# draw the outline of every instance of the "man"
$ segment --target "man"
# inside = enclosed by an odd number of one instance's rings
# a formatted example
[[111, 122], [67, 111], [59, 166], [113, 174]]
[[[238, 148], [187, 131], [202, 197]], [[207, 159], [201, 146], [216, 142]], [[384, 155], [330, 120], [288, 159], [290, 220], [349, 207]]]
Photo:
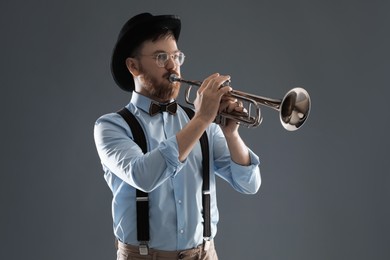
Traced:
[[[174, 74], [181, 77], [180, 67], [184, 61], [184, 55], [177, 47], [181, 26], [180, 17], [169, 15], [154, 16], [148, 13], [143, 13], [132, 18], [123, 26], [113, 52], [111, 67], [113, 76], [118, 86], [127, 91], [132, 91], [131, 101], [126, 107], [138, 120], [146, 137], [148, 152], [143, 153], [139, 145], [134, 140], [134, 134], [124, 119], [117, 113], [106, 114], [96, 121], [94, 134], [96, 146], [102, 163], [106, 180], [113, 194], [112, 211], [113, 215], [114, 233], [118, 242], [118, 259], [191, 259], [218, 259], [213, 242], [216, 232], [219, 217], [216, 201], [215, 176], [217, 175], [231, 184], [233, 188], [242, 193], [253, 194], [259, 190], [260, 182], [259, 159], [244, 143], [238, 132], [238, 124], [233, 120], [228, 120], [224, 126], [212, 123], [219, 112], [243, 111], [242, 106], [225, 95], [232, 89], [228, 86], [220, 86], [231, 77], [215, 73], [204, 80], [198, 91], [194, 115], [191, 120], [181, 107], [174, 102], [179, 93], [180, 82], [169, 82], [169, 75]], [[137, 200], [148, 200], [148, 223], [150, 236], [147, 241], [137, 241], [137, 223], [146, 219], [137, 219], [136, 206]], [[206, 171], [209, 175], [210, 190], [202, 191], [202, 150], [199, 140], [206, 130], [208, 143], [210, 171]], [[211, 196], [210, 207], [211, 234], [204, 236], [204, 225], [207, 221], [203, 215], [206, 208], [202, 203], [204, 194]], [[173, 111], [155, 112], [156, 104], [162, 104], [163, 108], [174, 107]], [[136, 196], [136, 190], [147, 192], [147, 198]]]

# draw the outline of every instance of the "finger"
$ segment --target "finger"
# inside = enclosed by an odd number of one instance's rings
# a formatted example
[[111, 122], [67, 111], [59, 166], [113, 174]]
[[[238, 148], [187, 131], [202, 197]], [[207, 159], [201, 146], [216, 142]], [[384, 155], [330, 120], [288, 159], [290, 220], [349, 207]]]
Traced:
[[229, 102], [222, 101], [220, 104], [219, 111], [219, 113], [226, 111], [227, 107], [228, 109], [229, 103]]
[[227, 112], [229, 113], [236, 110], [237, 107], [239, 107], [239, 103], [237, 102], [229, 102], [229, 106], [227, 108]]
[[214, 77], [214, 82], [213, 87], [217, 89], [223, 88], [224, 87], [223, 85], [226, 81], [230, 81], [230, 77], [231, 76], [227, 75], [224, 76], [221, 75], [219, 76], [215, 78]]
[[226, 100], [221, 100], [219, 111], [221, 112], [225, 112], [229, 113], [235, 110], [238, 105], [239, 107], [239, 103], [234, 99], [233, 100], [229, 99], [224, 99]]
[[227, 86], [223, 86], [225, 87], [220, 87], [218, 90], [218, 91], [221, 96], [221, 100], [223, 96], [227, 94], [234, 89], [231, 88], [233, 87]]
[[223, 96], [222, 96], [221, 100], [223, 101], [227, 101], [236, 102], [238, 101], [237, 98], [236, 98], [233, 96], [228, 94]]
[[236, 106], [238, 107], [235, 107], [234, 111], [241, 112], [242, 112], [246, 113], [247, 111], [247, 109], [241, 106]]
[[198, 90], [198, 93], [201, 93], [205, 90], [203, 89], [209, 88], [211, 83], [213, 79], [219, 76], [219, 73], [215, 73], [211, 75], [204, 80]]

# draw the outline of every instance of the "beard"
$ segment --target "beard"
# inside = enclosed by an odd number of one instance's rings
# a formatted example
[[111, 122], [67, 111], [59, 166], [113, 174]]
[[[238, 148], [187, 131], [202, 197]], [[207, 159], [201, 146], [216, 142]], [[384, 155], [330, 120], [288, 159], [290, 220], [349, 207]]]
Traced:
[[171, 73], [179, 74], [175, 72], [171, 72], [167, 73], [160, 78], [154, 76], [149, 73], [141, 66], [140, 69], [142, 75], [143, 73], [142, 80], [142, 84], [143, 88], [147, 91], [150, 97], [158, 99], [161, 102], [167, 102], [177, 97], [179, 92], [180, 86], [180, 82], [171, 82], [167, 79]]

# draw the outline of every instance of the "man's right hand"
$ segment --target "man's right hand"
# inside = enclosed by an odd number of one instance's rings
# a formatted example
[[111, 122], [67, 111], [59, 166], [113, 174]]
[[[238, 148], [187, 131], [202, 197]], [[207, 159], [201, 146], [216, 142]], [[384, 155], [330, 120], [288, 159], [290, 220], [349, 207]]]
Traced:
[[197, 96], [194, 102], [195, 110], [195, 116], [205, 121], [208, 125], [213, 122], [218, 113], [220, 106], [222, 96], [223, 96], [233, 89], [229, 86], [220, 87], [225, 81], [230, 80], [230, 76], [226, 75], [226, 76], [215, 73], [205, 79], [202, 84], [199, 88], [197, 92]]

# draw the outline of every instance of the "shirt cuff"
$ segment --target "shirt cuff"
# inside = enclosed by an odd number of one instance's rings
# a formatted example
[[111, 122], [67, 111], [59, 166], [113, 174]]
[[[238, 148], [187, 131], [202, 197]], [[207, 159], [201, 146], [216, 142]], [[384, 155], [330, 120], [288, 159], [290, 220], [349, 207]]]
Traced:
[[249, 151], [251, 162], [251, 164], [247, 166], [239, 165], [233, 162], [231, 163], [232, 177], [234, 181], [239, 189], [237, 190], [246, 194], [255, 194], [258, 190], [261, 184], [260, 170], [258, 166], [259, 166], [260, 162], [258, 156], [250, 150]]
[[233, 165], [236, 165], [231, 167], [233, 167], [237, 166], [238, 167], [242, 167], [240, 168], [245, 167], [247, 170], [247, 167], [255, 167], [259, 166], [260, 162], [259, 158], [252, 150], [248, 148], [250, 159], [250, 163], [252, 164], [248, 165], [242, 165], [238, 164], [233, 161], [232, 162]]
[[[260, 165], [260, 161], [258, 156], [250, 149], [248, 148], [251, 164], [249, 165], [242, 165], [238, 164], [231, 160], [231, 169], [233, 174], [235, 173], [239, 173], [237, 174], [241, 176], [243, 175], [240, 173], [247, 172], [251, 172]], [[248, 174], [247, 176], [249, 177]]]
[[173, 178], [177, 173], [181, 168], [182, 168], [185, 163], [186, 160], [182, 162], [179, 159], [179, 151], [176, 136], [172, 136], [160, 144], [158, 148], [161, 154], [165, 160], [167, 164], [167, 168], [171, 169], [173, 173]]

